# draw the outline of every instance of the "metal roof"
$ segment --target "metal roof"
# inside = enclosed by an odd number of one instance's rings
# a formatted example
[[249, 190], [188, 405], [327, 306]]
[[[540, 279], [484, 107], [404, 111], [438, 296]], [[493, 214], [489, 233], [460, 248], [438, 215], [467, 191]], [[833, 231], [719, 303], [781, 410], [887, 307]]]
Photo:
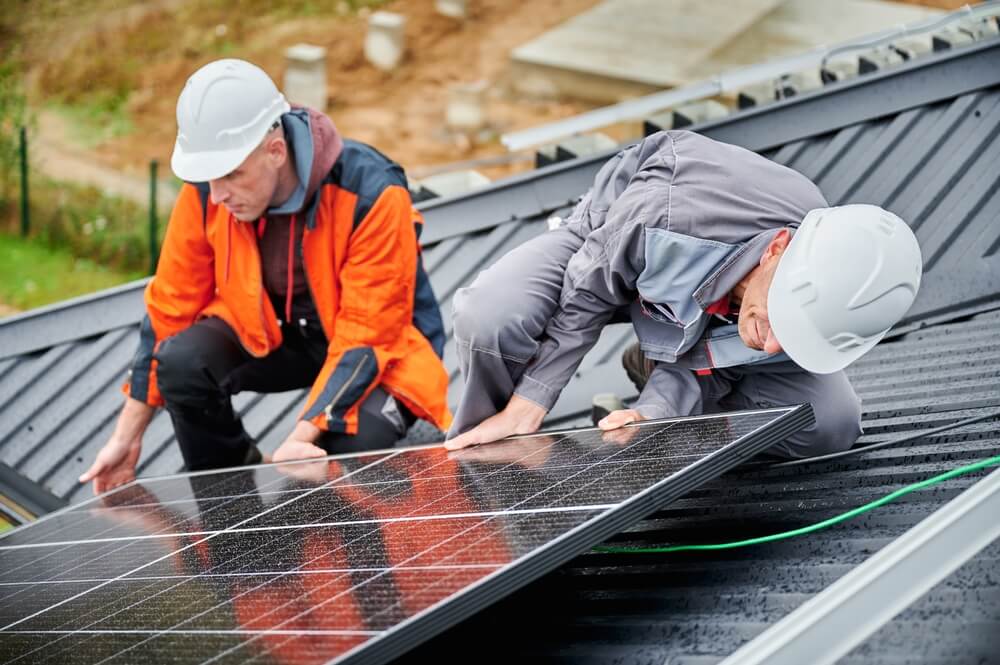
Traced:
[[[694, 665], [716, 663], [875, 553], [986, 473], [950, 480], [827, 530], [776, 543], [726, 551], [665, 554], [587, 554], [412, 652], [403, 662], [459, 662], [464, 658], [455, 641], [488, 645], [495, 661]], [[1000, 448], [1000, 421], [992, 420], [857, 456], [797, 467], [769, 469], [764, 465], [730, 474], [676, 502], [616, 538], [617, 543], [641, 546], [731, 541], [784, 531], [823, 520], [885, 495], [905, 485], [997, 453]], [[957, 323], [936, 326], [881, 345], [849, 370], [863, 398], [865, 432], [858, 445], [895, 438], [1000, 408], [1000, 345], [995, 336], [1000, 310]], [[862, 644], [841, 663], [995, 663], [1000, 643], [1000, 544], [998, 540]]]
[[[865, 404], [866, 441], [881, 440], [1000, 406], [1000, 344], [993, 333], [1000, 319], [996, 312], [958, 321], [969, 313], [1000, 306], [1000, 187], [1000, 67], [1000, 39], [940, 54], [698, 127], [697, 131], [754, 149], [813, 178], [832, 202], [871, 202], [893, 209], [916, 228], [927, 262], [920, 299], [900, 332], [917, 330], [879, 346], [850, 371]], [[417, 653], [455, 661], [454, 639], [470, 636], [510, 657], [536, 657], [548, 660], [695, 663], [716, 662], [973, 482], [961, 477], [825, 533], [783, 543], [708, 555], [588, 555], [442, 636]], [[141, 283], [0, 322], [0, 461], [72, 502], [90, 494], [75, 481], [110, 434], [122, 399], [117, 390], [135, 351], [141, 307]], [[632, 529], [628, 537], [643, 543], [726, 540], [805, 524], [887, 493], [900, 485], [997, 450], [1000, 425], [993, 421], [849, 459], [796, 469], [750, 470], [732, 474]], [[425, 261], [450, 332], [451, 295], [478, 272], [518, 244], [544, 231], [549, 214], [562, 214], [584, 192], [606, 155], [548, 166], [462, 197], [426, 202]], [[971, 662], [1000, 636], [1000, 593], [995, 573], [998, 547], [995, 543], [849, 656], [846, 662]], [[632, 392], [616, 358], [631, 336], [628, 326], [609, 327], [551, 413], [549, 423], [560, 426], [585, 419], [593, 392]], [[235, 403], [264, 449], [273, 449], [297, 418], [301, 392], [237, 396]], [[181, 465], [168, 419], [161, 413], [146, 433], [141, 475], [174, 473]], [[444, 359], [454, 375], [456, 364], [450, 343]]]

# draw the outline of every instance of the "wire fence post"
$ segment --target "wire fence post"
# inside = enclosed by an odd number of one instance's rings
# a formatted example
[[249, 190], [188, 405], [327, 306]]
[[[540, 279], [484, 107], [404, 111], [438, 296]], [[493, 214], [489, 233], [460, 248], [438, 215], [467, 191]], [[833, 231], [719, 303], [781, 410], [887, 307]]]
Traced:
[[29, 197], [28, 174], [28, 157], [27, 134], [26, 128], [22, 126], [19, 133], [20, 141], [20, 167], [21, 223], [21, 234], [25, 237], [29, 236], [30, 226], [30, 214]]
[[158, 225], [157, 216], [157, 175], [158, 161], [154, 158], [150, 163], [150, 190], [149, 213], [149, 237], [150, 265], [149, 274], [151, 275], [155, 273], [158, 260], [158, 234], [157, 229]]

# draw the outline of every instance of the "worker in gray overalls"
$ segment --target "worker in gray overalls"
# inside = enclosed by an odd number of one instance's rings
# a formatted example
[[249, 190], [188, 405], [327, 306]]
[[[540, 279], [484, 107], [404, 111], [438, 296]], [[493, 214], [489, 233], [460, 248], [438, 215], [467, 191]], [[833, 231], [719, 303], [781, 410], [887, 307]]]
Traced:
[[464, 386], [447, 445], [452, 449], [536, 431], [605, 325], [624, 317], [633, 323], [639, 346], [625, 353], [626, 369], [642, 391], [631, 408], [614, 410], [598, 424], [608, 431], [639, 420], [810, 402], [816, 422], [769, 451], [785, 457], [799, 458], [848, 449], [860, 434], [860, 402], [842, 369], [872, 348], [909, 309], [919, 286], [922, 265], [919, 246], [910, 228], [894, 214], [872, 205], [829, 206], [819, 189], [805, 176], [747, 150], [686, 131], [659, 132], [622, 151], [601, 168], [591, 188], [565, 223], [511, 251], [454, 296], [454, 331]]

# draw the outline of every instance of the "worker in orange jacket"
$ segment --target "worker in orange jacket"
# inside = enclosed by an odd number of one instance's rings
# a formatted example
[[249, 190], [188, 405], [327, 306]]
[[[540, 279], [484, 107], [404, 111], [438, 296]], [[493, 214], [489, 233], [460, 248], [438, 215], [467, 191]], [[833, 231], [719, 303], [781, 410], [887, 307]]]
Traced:
[[133, 479], [143, 434], [159, 405], [168, 410], [188, 470], [252, 464], [264, 459], [231, 407], [230, 396], [242, 391], [274, 392], [312, 386], [296, 426], [274, 454], [274, 462], [391, 446], [418, 417], [446, 430], [451, 418], [446, 402], [447, 376], [441, 360], [445, 338], [439, 310], [420, 258], [418, 240], [423, 218], [413, 207], [402, 168], [371, 147], [341, 138], [328, 116], [306, 108], [291, 108], [267, 74], [247, 61], [228, 59], [207, 64], [192, 75], [177, 101], [178, 134], [171, 163], [174, 172], [185, 182], [172, 213], [156, 274], [144, 292], [147, 314], [141, 326], [139, 346], [125, 389], [127, 399], [112, 436], [82, 480], [102, 492]]

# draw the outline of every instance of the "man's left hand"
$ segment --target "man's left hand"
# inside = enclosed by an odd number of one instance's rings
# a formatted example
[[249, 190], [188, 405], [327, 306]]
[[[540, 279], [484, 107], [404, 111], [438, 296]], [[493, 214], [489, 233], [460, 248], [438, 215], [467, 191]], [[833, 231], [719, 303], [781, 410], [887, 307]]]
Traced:
[[617, 429], [626, 425], [644, 420], [644, 418], [636, 409], [623, 409], [613, 411], [598, 422], [598, 427], [602, 430], [607, 431]]
[[607, 442], [625, 446], [635, 435], [638, 428], [624, 428], [629, 424], [639, 422], [645, 419], [637, 410], [632, 409], [614, 410], [598, 423], [598, 427], [605, 432], [603, 439]]
[[325, 457], [328, 453], [315, 444], [322, 432], [319, 428], [307, 421], [299, 421], [293, 431], [277, 449], [272, 458], [273, 463], [277, 463], [310, 458]]

